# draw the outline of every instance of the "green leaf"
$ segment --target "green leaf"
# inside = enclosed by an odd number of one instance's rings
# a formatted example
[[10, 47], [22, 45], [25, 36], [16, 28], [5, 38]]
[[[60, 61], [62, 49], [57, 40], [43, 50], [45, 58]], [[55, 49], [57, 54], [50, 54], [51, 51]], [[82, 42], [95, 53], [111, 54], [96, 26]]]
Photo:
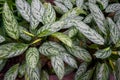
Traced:
[[49, 74], [47, 72], [43, 70], [41, 74], [41, 80], [49, 80]]
[[8, 60], [5, 60], [1, 59], [0, 62], [0, 71], [3, 69], [7, 61]]
[[76, 6], [80, 8], [83, 6], [84, 2], [84, 0], [76, 0]]
[[88, 51], [84, 50], [86, 49], [81, 48], [78, 46], [74, 46], [71, 48], [66, 46], [67, 49], [70, 53], [71, 54], [74, 56], [87, 62], [90, 62], [92, 60], [91, 56]]
[[9, 58], [20, 55], [21, 54], [28, 48], [28, 45], [27, 44], [19, 43], [10, 43], [2, 45], [0, 47], [0, 59], [3, 58]]
[[58, 56], [55, 56], [51, 57], [51, 63], [54, 70], [56, 74], [60, 80], [63, 78], [65, 72], [64, 67], [64, 63], [62, 59]]
[[18, 74], [18, 70], [19, 64], [17, 64], [13, 66], [6, 72], [4, 79], [5, 80], [16, 80], [17, 74]]
[[112, 3], [114, 4], [110, 4], [106, 9], [105, 12], [109, 13], [110, 12], [115, 12], [119, 10], [120, 8], [120, 3]]
[[4, 42], [5, 40], [5, 38], [4, 37], [0, 35], [0, 43]]
[[14, 16], [7, 3], [5, 3], [3, 9], [3, 18], [4, 26], [8, 35], [12, 38], [15, 39], [19, 39], [19, 28], [18, 30], [19, 27], [17, 22]]
[[84, 63], [81, 63], [75, 75], [75, 80], [78, 80], [83, 74], [84, 76], [84, 74], [87, 70], [88, 64], [86, 62], [82, 62]]
[[32, 67], [30, 68], [35, 68], [36, 67], [39, 60], [39, 51], [36, 49], [38, 48], [32, 47], [28, 49], [26, 53], [26, 62], [27, 66]]
[[56, 14], [51, 4], [50, 3], [46, 3], [44, 4], [45, 10], [43, 17], [43, 23], [46, 24], [50, 23], [55, 22], [56, 18]]
[[107, 64], [105, 63], [101, 64], [101, 65], [98, 69], [98, 71], [97, 69], [98, 73], [96, 73], [96, 77], [95, 80], [108, 80], [109, 78], [109, 68]]
[[18, 74], [21, 79], [25, 74], [26, 69], [26, 65], [24, 61], [19, 67], [19, 69]]
[[63, 48], [64, 47], [59, 44], [55, 42], [49, 41], [48, 42], [44, 42], [42, 45], [41, 47], [40, 45], [39, 51], [40, 53], [46, 56], [53, 56], [62, 54], [62, 52], [65, 52], [65, 49]]
[[116, 76], [117, 80], [119, 80], [120, 78], [120, 58], [118, 58], [118, 60], [116, 62]]
[[62, 33], [58, 32], [54, 33], [53, 32], [52, 36], [59, 39], [59, 40], [65, 44], [70, 47], [72, 47], [72, 41], [70, 37]]
[[44, 9], [44, 8], [41, 2], [39, 1], [41, 0], [32, 0], [31, 7], [31, 11], [33, 15], [38, 21], [42, 22], [43, 21], [42, 17], [43, 19]]
[[30, 11], [30, 6], [27, 2], [26, 0], [16, 0], [16, 6], [21, 15], [26, 21], [30, 22], [30, 14], [31, 16]]
[[112, 20], [111, 18], [107, 18], [108, 24], [110, 29], [110, 33], [111, 39], [115, 45], [120, 39], [120, 35], [119, 30], [117, 26]]
[[104, 59], [108, 58], [111, 54], [112, 51], [111, 51], [110, 47], [100, 50], [98, 50], [94, 55], [98, 58]]

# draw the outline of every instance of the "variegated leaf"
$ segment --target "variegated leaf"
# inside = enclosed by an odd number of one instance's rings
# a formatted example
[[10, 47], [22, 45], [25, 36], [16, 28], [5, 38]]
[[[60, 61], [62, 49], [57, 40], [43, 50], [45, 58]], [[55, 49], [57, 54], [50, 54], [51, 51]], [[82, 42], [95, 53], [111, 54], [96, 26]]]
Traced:
[[120, 16], [120, 10], [119, 10], [115, 12], [114, 19], [115, 22], [119, 20]]
[[35, 68], [37, 66], [39, 59], [39, 51], [36, 49], [38, 48], [32, 47], [28, 49], [26, 53], [26, 62], [27, 66], [32, 67], [30, 68]]
[[89, 4], [89, 8], [94, 19], [99, 29], [105, 34], [106, 34], [106, 30], [103, 22], [105, 19], [105, 18], [102, 12], [96, 4], [90, 3]]
[[55, 22], [56, 18], [56, 14], [51, 4], [50, 3], [46, 3], [44, 4], [45, 10], [43, 17], [43, 23], [46, 24], [50, 23]]
[[77, 7], [74, 8], [67, 12], [62, 16], [60, 20], [63, 20], [69, 18], [73, 18], [79, 15], [80, 14], [86, 14], [86, 12], [84, 10]]
[[0, 47], [0, 59], [3, 58], [9, 58], [20, 55], [21, 54], [28, 48], [28, 45], [27, 44], [19, 43], [10, 43], [2, 45]]
[[4, 42], [5, 40], [5, 38], [4, 37], [0, 35], [0, 43]]
[[120, 58], [118, 58], [118, 60], [116, 62], [116, 76], [117, 80], [119, 80], [120, 78]]
[[97, 0], [88, 0], [89, 3], [91, 3], [95, 4]]
[[25, 40], [30, 41], [32, 38], [24, 33], [24, 31], [28, 31], [27, 32], [29, 31], [25, 28], [21, 26], [19, 27], [20, 31], [20, 37]]
[[100, 50], [98, 50], [94, 55], [98, 58], [104, 59], [109, 57], [110, 56], [112, 51], [111, 51], [110, 47]]
[[95, 69], [90, 69], [92, 70], [89, 70], [78, 79], [79, 80], [91, 80], [94, 70]]
[[108, 5], [109, 0], [97, 0], [97, 2], [101, 4], [104, 10]]
[[87, 15], [83, 21], [85, 23], [90, 23], [91, 22], [93, 18], [92, 14], [88, 14], [90, 15]]
[[112, 3], [114, 4], [110, 4], [106, 9], [105, 12], [109, 13], [110, 12], [115, 12], [119, 10], [120, 10], [120, 3]]
[[70, 47], [72, 47], [72, 41], [70, 37], [62, 33], [58, 32], [54, 33], [53, 32], [52, 36], [59, 39], [59, 40], [65, 44]]
[[49, 74], [47, 72], [43, 70], [41, 74], [41, 80], [49, 80]]
[[54, 1], [54, 2], [56, 6], [54, 6], [55, 10], [59, 13], [63, 14], [68, 11], [68, 8], [60, 2]]
[[88, 65], [86, 62], [82, 62], [84, 63], [81, 63], [75, 75], [75, 80], [78, 80], [83, 74], [84, 76], [85, 71], [86, 72]]
[[24, 76], [25, 74], [26, 69], [26, 65], [27, 64], [23, 63], [19, 66], [19, 69], [18, 74], [20, 78]]
[[7, 60], [5, 60], [1, 59], [0, 62], [0, 72], [4, 67], [5, 65]]
[[80, 8], [83, 6], [84, 2], [84, 0], [76, 0], [76, 6]]
[[62, 0], [64, 5], [69, 9], [72, 9], [73, 7], [73, 5], [70, 0]]
[[30, 6], [27, 2], [26, 0], [16, 0], [16, 6], [18, 10], [22, 16], [26, 21], [30, 22], [30, 14], [31, 16], [30, 11]]
[[47, 36], [51, 34], [60, 30], [61, 28], [62, 30], [62, 28], [65, 24], [65, 22], [63, 21], [56, 21], [56, 22], [48, 24], [47, 24], [39, 29], [38, 29], [37, 33], [38, 37], [42, 37]]
[[64, 67], [64, 63], [62, 59], [58, 56], [55, 56], [51, 57], [51, 63], [54, 70], [56, 74], [60, 80], [63, 78], [65, 72]]
[[63, 60], [63, 61], [69, 65], [74, 68], [77, 68], [77, 63], [75, 59], [69, 54], [68, 55], [66, 51], [65, 54], [63, 51], [61, 56]]
[[117, 26], [112, 20], [111, 18], [107, 18], [108, 24], [110, 29], [110, 33], [111, 39], [115, 45], [120, 39], [120, 36], [118, 27]]
[[42, 20], [44, 12], [44, 8], [41, 2], [39, 1], [41, 0], [32, 0], [31, 7], [31, 11], [33, 15], [38, 21], [42, 22], [44, 20]]
[[40, 46], [39, 51], [40, 53], [46, 56], [53, 56], [62, 54], [62, 52], [65, 52], [65, 49], [60, 45], [58, 43], [49, 41], [50, 42], [46, 42], [41, 45], [43, 46]]
[[3, 16], [4, 26], [8, 35], [12, 38], [15, 39], [19, 39], [19, 28], [18, 30], [19, 27], [17, 21], [14, 16], [7, 3], [5, 3], [3, 9]]
[[90, 62], [92, 58], [91, 57], [91, 56], [88, 51], [84, 50], [86, 49], [81, 48], [78, 46], [74, 46], [71, 48], [66, 46], [67, 50], [73, 55], [78, 58], [83, 60], [87, 62]]
[[75, 25], [77, 29], [85, 36], [94, 43], [101, 45], [105, 44], [104, 43], [104, 41], [103, 37], [94, 30], [91, 28], [86, 24], [81, 21], [75, 20], [74, 19], [67, 22], [73, 23], [74, 27]]
[[33, 68], [27, 67], [26, 66], [27, 72], [26, 70], [26, 75], [25, 80], [40, 80], [40, 71], [38, 67]]
[[16, 80], [16, 79], [18, 72], [19, 64], [17, 64], [13, 66], [6, 72], [4, 79], [5, 80]]
[[97, 71], [99, 72], [97, 74], [96, 72], [96, 76], [95, 80], [108, 80], [109, 78], [109, 68], [107, 64], [106, 63], [102, 63], [104, 64], [101, 64], [100, 69], [99, 67]]
[[120, 32], [120, 16], [116, 23], [117, 26]]

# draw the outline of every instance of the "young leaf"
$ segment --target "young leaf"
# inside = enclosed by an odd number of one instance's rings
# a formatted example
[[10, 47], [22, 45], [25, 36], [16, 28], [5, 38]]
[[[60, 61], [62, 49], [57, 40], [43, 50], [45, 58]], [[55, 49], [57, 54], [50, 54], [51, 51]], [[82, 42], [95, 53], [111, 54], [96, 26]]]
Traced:
[[4, 42], [5, 40], [5, 38], [4, 37], [0, 35], [0, 43]]
[[28, 48], [28, 45], [27, 44], [19, 43], [10, 43], [2, 45], [0, 47], [0, 59], [3, 58], [9, 58], [20, 55], [21, 54]]
[[111, 50], [109, 46], [108, 48], [106, 48], [102, 50], [98, 50], [94, 55], [98, 58], [104, 59], [109, 57], [110, 56], [112, 51]]
[[59, 32], [55, 32], [57, 33], [53, 33], [52, 36], [57, 38], [62, 42], [67, 45], [67, 46], [72, 47], [72, 42], [71, 38], [64, 34]]
[[19, 39], [19, 28], [18, 30], [19, 27], [17, 22], [14, 16], [7, 3], [5, 3], [3, 9], [3, 18], [4, 26], [8, 35], [12, 38], [15, 39]]
[[16, 5], [17, 9], [25, 20], [29, 22], [30, 22], [30, 14], [31, 16], [30, 11], [30, 5], [25, 1], [27, 0], [16, 0]]
[[58, 56], [55, 56], [51, 57], [51, 63], [54, 70], [56, 74], [60, 80], [63, 78], [65, 72], [64, 69], [64, 63], [62, 59]]
[[37, 49], [38, 48], [32, 47], [28, 49], [26, 53], [26, 62], [27, 66], [31, 68], [35, 68], [36, 67], [39, 60], [39, 53]]
[[81, 48], [78, 46], [74, 46], [71, 48], [66, 46], [67, 50], [73, 55], [78, 58], [83, 60], [87, 62], [90, 62], [92, 58], [91, 57], [91, 56], [88, 51], [84, 50], [86, 49]]
[[85, 71], [86, 72], [88, 65], [88, 64], [84, 62], [82, 63], [81, 63], [75, 75], [75, 80], [78, 80], [83, 74], [84, 76]]
[[44, 20], [42, 20], [44, 12], [44, 8], [41, 2], [39, 1], [41, 0], [32, 0], [31, 7], [31, 11], [33, 15], [38, 21], [42, 22]]
[[19, 64], [17, 64], [13, 66], [6, 72], [4, 79], [5, 80], [16, 80], [17, 74], [18, 74], [18, 70]]
[[43, 17], [43, 23], [46, 24], [50, 23], [55, 22], [56, 18], [56, 14], [51, 4], [50, 3], [46, 3], [44, 4], [45, 10]]
[[110, 4], [106, 9], [105, 12], [109, 13], [110, 12], [115, 12], [119, 10], [120, 10], [120, 3], [112, 3], [114, 4]]
[[49, 74], [47, 72], [43, 70], [41, 74], [41, 80], [49, 80]]

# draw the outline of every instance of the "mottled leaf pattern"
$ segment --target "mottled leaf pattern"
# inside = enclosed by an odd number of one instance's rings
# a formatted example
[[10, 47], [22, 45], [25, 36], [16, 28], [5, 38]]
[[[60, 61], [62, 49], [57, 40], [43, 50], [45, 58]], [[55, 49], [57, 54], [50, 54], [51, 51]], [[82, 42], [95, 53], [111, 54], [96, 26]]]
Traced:
[[43, 20], [42, 19], [44, 12], [44, 8], [41, 2], [39, 1], [41, 0], [32, 0], [31, 7], [31, 11], [33, 15], [38, 21], [42, 22]]
[[32, 47], [28, 49], [26, 53], [26, 62], [27, 66], [29, 66], [31, 68], [35, 68], [36, 67], [39, 60], [39, 51], [34, 47]]
[[4, 42], [5, 40], [5, 38], [4, 37], [0, 35], [0, 43]]
[[62, 33], [58, 32], [55, 33], [53, 33], [52, 36], [59, 39], [59, 40], [65, 44], [70, 47], [72, 47], [72, 40], [70, 39], [71, 38], [66, 35]]
[[51, 4], [50, 3], [46, 3], [44, 4], [45, 10], [43, 17], [43, 23], [46, 24], [50, 23], [55, 22], [56, 18], [56, 14]]
[[114, 12], [120, 10], [120, 4], [118, 3], [113, 3], [115, 4], [111, 4], [106, 8], [105, 12], [109, 13], [110, 12]]
[[3, 9], [3, 16], [4, 26], [8, 35], [12, 38], [15, 39], [19, 39], [19, 32], [18, 28], [19, 28], [18, 24], [14, 16], [7, 3], [5, 3]]
[[98, 50], [94, 55], [98, 58], [104, 59], [109, 57], [110, 56], [112, 51], [111, 50], [109, 46], [108, 48], [106, 48], [102, 50]]
[[10, 43], [2, 45], [0, 47], [0, 59], [3, 58], [9, 58], [20, 55], [21, 54], [27, 49], [28, 45], [27, 44], [19, 43]]
[[4, 79], [5, 80], [16, 80], [17, 74], [18, 74], [18, 70], [19, 64], [17, 64], [13, 66], [6, 72]]
[[75, 80], [77, 80], [86, 72], [88, 65], [88, 64], [84, 62], [82, 63], [81, 63], [75, 75]]
[[53, 56], [55, 57], [51, 57], [51, 63], [56, 74], [60, 80], [63, 78], [65, 72], [64, 69], [64, 63], [62, 59], [58, 56]]
[[18, 10], [22, 16], [26, 21], [30, 22], [30, 14], [31, 16], [30, 11], [30, 5], [25, 1], [27, 0], [16, 0], [16, 6]]

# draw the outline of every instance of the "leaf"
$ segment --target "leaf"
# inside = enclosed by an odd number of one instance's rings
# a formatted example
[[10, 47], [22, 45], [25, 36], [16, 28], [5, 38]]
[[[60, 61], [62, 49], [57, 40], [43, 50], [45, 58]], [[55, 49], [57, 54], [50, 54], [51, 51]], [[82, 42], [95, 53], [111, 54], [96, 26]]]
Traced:
[[27, 64], [23, 63], [19, 66], [18, 74], [21, 79], [25, 74], [26, 69], [26, 65]]
[[85, 23], [90, 23], [91, 22], [93, 18], [92, 14], [88, 14], [90, 15], [87, 15], [83, 21]]
[[4, 42], [5, 40], [5, 38], [4, 37], [0, 35], [0, 43]]
[[116, 10], [114, 17], [114, 21], [117, 22], [119, 20], [120, 16], [120, 10], [118, 10], [117, 12]]
[[70, 53], [71, 54], [74, 56], [87, 62], [90, 62], [92, 58], [91, 57], [91, 56], [88, 51], [84, 50], [86, 49], [81, 48], [78, 46], [74, 46], [71, 48], [66, 46], [67, 49]]
[[91, 3], [96, 4], [96, 0], [88, 0], [90, 4]]
[[18, 74], [18, 70], [19, 64], [17, 64], [13, 66], [6, 72], [4, 79], [5, 80], [16, 80], [17, 74]]
[[75, 25], [77, 29], [85, 36], [94, 43], [101, 45], [105, 44], [104, 43], [104, 41], [103, 37], [94, 30], [91, 28], [86, 24], [81, 21], [75, 20], [69, 20], [71, 21], [67, 21], [73, 23], [74, 27]]
[[27, 0], [16, 0], [16, 6], [18, 11], [19, 11], [21, 15], [26, 21], [30, 22], [30, 14], [31, 16], [30, 11], [30, 5], [25, 1]]
[[105, 18], [102, 12], [96, 4], [90, 3], [89, 4], [89, 8], [94, 19], [99, 29], [105, 34], [106, 34], [106, 30], [103, 22], [105, 19]]
[[65, 49], [63, 48], [64, 47], [59, 44], [55, 42], [49, 41], [47, 42], [45, 42], [40, 46], [39, 51], [40, 53], [46, 56], [54, 56], [62, 54], [62, 52], [65, 52]]
[[119, 40], [120, 38], [119, 31], [119, 30], [117, 26], [112, 20], [111, 18], [107, 18], [108, 24], [110, 29], [110, 33], [111, 39], [115, 45]]
[[73, 7], [73, 5], [70, 0], [62, 0], [64, 5], [69, 9], [72, 9]]
[[105, 59], [109, 57], [110, 56], [112, 52], [110, 48], [110, 47], [100, 50], [98, 50], [94, 55], [98, 58]]
[[55, 57], [51, 57], [51, 63], [54, 70], [56, 74], [60, 80], [63, 78], [65, 72], [64, 67], [64, 63], [62, 59], [58, 56], [53, 56]]
[[50, 23], [55, 22], [56, 18], [56, 14], [51, 4], [49, 3], [45, 3], [44, 5], [45, 11], [43, 17], [43, 23], [46, 24]]
[[28, 32], [29, 31], [25, 28], [21, 26], [19, 27], [20, 31], [20, 37], [25, 40], [30, 41], [32, 38], [23, 32], [26, 31]]
[[63, 20], [69, 18], [73, 18], [79, 15], [80, 14], [86, 14], [86, 13], [83, 9], [76, 7], [67, 12], [62, 16], [60, 20]]
[[116, 76], [117, 80], [119, 80], [120, 78], [120, 58], [118, 58], [116, 62], [116, 66], [115, 64], [116, 68]]
[[75, 80], [78, 80], [83, 74], [84, 76], [84, 74], [87, 70], [88, 64], [84, 62], [82, 63], [81, 63], [75, 75]]
[[67, 54], [67, 52], [64, 53], [64, 51], [61, 56], [63, 60], [64, 62], [65, 60], [65, 64], [66, 63], [72, 67], [75, 68], [77, 68], [77, 62], [76, 61], [71, 55]]
[[84, 0], [76, 0], [76, 6], [80, 8], [83, 6], [84, 2]]
[[43, 70], [41, 74], [41, 80], [49, 80], [49, 74], [47, 72]]
[[97, 2], [101, 4], [104, 10], [108, 5], [109, 0], [97, 0]]
[[38, 21], [42, 22], [44, 20], [42, 20], [44, 12], [44, 8], [41, 2], [39, 1], [41, 0], [32, 0], [31, 7], [31, 11], [33, 15]]
[[110, 12], [115, 12], [119, 10], [120, 8], [120, 4], [118, 3], [112, 3], [114, 4], [110, 4], [106, 9], [105, 12], [109, 13]]
[[19, 32], [18, 28], [19, 28], [18, 24], [14, 16], [7, 3], [5, 3], [3, 9], [3, 18], [4, 26], [8, 35], [12, 38], [15, 39], [19, 39]]
[[26, 74], [27, 78], [26, 76], [25, 80], [40, 80], [40, 71], [38, 67], [33, 68], [28, 67], [25, 69], [27, 69]]
[[26, 53], [26, 62], [27, 66], [31, 68], [35, 68], [36, 67], [39, 60], [39, 53], [37, 49], [38, 48], [32, 47], [28, 49]]
[[120, 23], [120, 16], [116, 23], [117, 26], [120, 32], [120, 25], [119, 27]]
[[95, 69], [90, 69], [92, 70], [89, 70], [78, 79], [79, 80], [91, 80], [94, 70]]
[[62, 28], [65, 24], [65, 22], [63, 21], [56, 21], [56, 22], [48, 24], [47, 24], [39, 29], [38, 29], [37, 33], [38, 37], [42, 37], [47, 36], [51, 34], [60, 30], [61, 28], [62, 30]]
[[94, 80], [108, 80], [109, 78], [109, 69], [107, 64], [106, 63], [102, 63], [104, 64], [101, 64], [100, 68], [98, 68], [98, 73], [96, 75], [96, 79]]
[[10, 43], [2, 45], [0, 47], [0, 59], [3, 58], [9, 58], [17, 56], [23, 53], [28, 47], [28, 45], [27, 44], [19, 43]]
[[7, 61], [8, 60], [5, 60], [1, 59], [0, 62], [0, 71], [3, 69]]
[[53, 33], [52, 36], [59, 39], [59, 40], [65, 44], [70, 47], [72, 47], [72, 42], [71, 38], [64, 34], [59, 32], [55, 32], [57, 33]]

